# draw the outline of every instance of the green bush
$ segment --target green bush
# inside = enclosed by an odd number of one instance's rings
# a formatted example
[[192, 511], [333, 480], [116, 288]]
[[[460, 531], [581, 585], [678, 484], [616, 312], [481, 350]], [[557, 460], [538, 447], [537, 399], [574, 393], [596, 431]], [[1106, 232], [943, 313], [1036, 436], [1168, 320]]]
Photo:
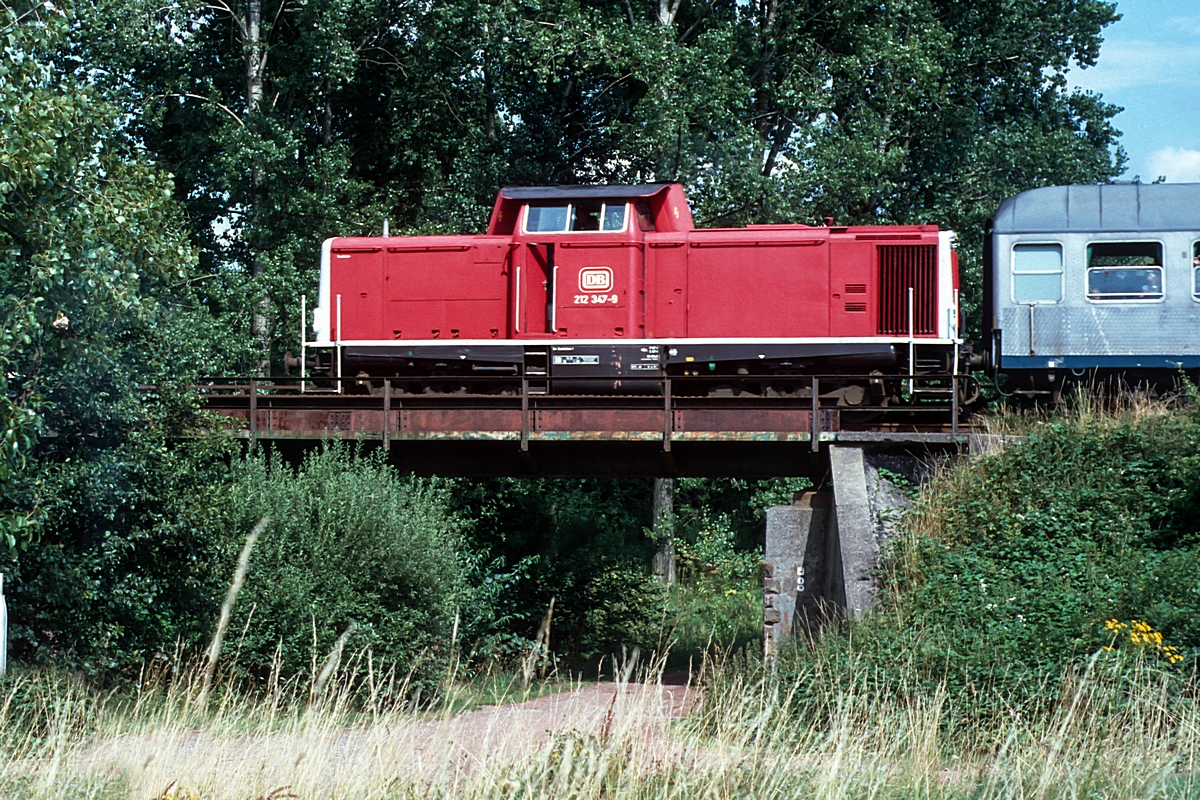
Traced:
[[197, 648], [210, 637], [224, 580], [223, 550], [207, 522], [207, 494], [228, 480], [228, 442], [212, 439], [169, 445], [159, 431], [134, 434], [115, 445], [32, 462], [10, 489], [15, 505], [34, 509], [32, 533], [15, 548], [0, 547], [0, 572], [4, 573], [10, 628], [10, 656], [28, 664], [50, 662], [94, 676], [122, 672], [133, 675], [155, 654]]
[[446, 484], [399, 476], [378, 456], [360, 457], [349, 447], [334, 444], [308, 455], [296, 470], [274, 457], [249, 458], [235, 464], [233, 484], [224, 493], [216, 516], [229, 556], [229, 570], [246, 534], [262, 516], [272, 521], [254, 551], [245, 587], [237, 602], [226, 648], [238, 647], [240, 667], [264, 676], [277, 663], [284, 676], [307, 675], [318, 669], [344, 631], [353, 627], [345, 652], [370, 647], [376, 669], [395, 667], [401, 678], [411, 673], [418, 683], [433, 684], [449, 657], [456, 600], [462, 588], [463, 566], [455, 548], [461, 521], [447, 509], [449, 499]]
[[654, 578], [639, 570], [627, 567], [613, 566], [594, 576], [586, 584], [582, 592], [581, 605], [586, 609], [577, 652], [587, 662], [637, 647], [647, 654], [658, 645], [663, 615], [663, 590]]
[[669, 613], [668, 624], [672, 643], [671, 664], [683, 666], [689, 659], [716, 648], [728, 651], [751, 645], [757, 648], [763, 633], [761, 572], [763, 555], [759, 548], [748, 550], [739, 548], [734, 516], [727, 513], [713, 515], [705, 508], [694, 516], [692, 539], [676, 542], [680, 581], [670, 589], [668, 600]]
[[[1090, 657], [1121, 658], [1123, 650], [1156, 664], [1169, 676], [1193, 670], [1200, 637], [1200, 422], [1195, 411], [1158, 411], [1138, 415], [1061, 417], [1035, 427], [1024, 440], [996, 454], [959, 462], [931, 486], [908, 519], [909, 536], [897, 544], [884, 571], [885, 590], [878, 611], [840, 636], [826, 636], [817, 649], [799, 648], [789, 661], [795, 670], [810, 670], [814, 659], [834, 665], [827, 671], [889, 686], [895, 691], [929, 693], [944, 685], [958, 714], [967, 719], [998, 719], [1011, 712], [1041, 713], [1059, 701], [1053, 689], [1065, 674], [1081, 671]], [[1128, 625], [1138, 619], [1162, 635], [1162, 645], [1178, 648], [1183, 659], [1168, 659], [1161, 647], [1134, 643], [1105, 629], [1110, 618]], [[827, 689], [809, 684], [814, 703]]]

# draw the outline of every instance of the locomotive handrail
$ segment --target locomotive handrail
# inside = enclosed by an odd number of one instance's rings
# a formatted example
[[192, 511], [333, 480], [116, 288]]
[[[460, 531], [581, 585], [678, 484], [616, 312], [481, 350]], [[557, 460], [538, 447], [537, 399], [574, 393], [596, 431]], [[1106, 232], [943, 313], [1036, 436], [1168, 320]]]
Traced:
[[[308, 383], [374, 383], [388, 380], [394, 383], [408, 381], [489, 383], [516, 382], [522, 377], [518, 374], [494, 375], [449, 374], [406, 378], [402, 376], [322, 376], [318, 377], [280, 376], [259, 377], [245, 376], [203, 376], [191, 387], [202, 392], [206, 389], [244, 389], [253, 380], [261, 389], [297, 387], [302, 381]], [[668, 373], [669, 379], [689, 382], [750, 384], [767, 382], [773, 379], [777, 381], [807, 382], [814, 377], [824, 380], [837, 381], [871, 380], [908, 382], [908, 375], [857, 373], [832, 373], [809, 373], [787, 376], [770, 375], [758, 376], [707, 374], [683, 376]], [[534, 376], [541, 380], [568, 380], [575, 382], [611, 383], [615, 380], [651, 380], [637, 377], [587, 376], [556, 377], [552, 376]], [[950, 372], [925, 372], [913, 374], [915, 379], [924, 381], [946, 380], [957, 377], [961, 380], [975, 380], [974, 376]], [[662, 379], [652, 379], [660, 383]]]

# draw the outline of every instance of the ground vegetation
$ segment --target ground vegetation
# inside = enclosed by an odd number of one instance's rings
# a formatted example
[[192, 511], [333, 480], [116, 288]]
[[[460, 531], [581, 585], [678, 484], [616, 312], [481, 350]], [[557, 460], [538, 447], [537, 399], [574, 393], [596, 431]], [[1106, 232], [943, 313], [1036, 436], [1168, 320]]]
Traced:
[[[1070, 407], [1048, 415], [1000, 415], [995, 425], [1021, 440], [946, 469], [925, 491], [905, 522], [906, 534], [896, 541], [880, 577], [884, 587], [878, 611], [811, 646], [799, 646], [780, 661], [785, 672], [819, 670], [826, 681], [862, 681], [878, 690], [918, 699], [940, 696], [956, 724], [975, 731], [1015, 714], [1043, 718], [1061, 707], [1060, 681], [1082, 680], [1087, 671], [1104, 670], [1119, 681], [1119, 664], [1139, 661], [1158, 674], [1165, 711], [1187, 701], [1200, 637], [1197, 622], [1197, 458], [1200, 416], [1194, 403], [1113, 400], [1116, 410], [1081, 392]], [[814, 714], [822, 706], [825, 689], [812, 693]], [[809, 689], [801, 689], [797, 708], [804, 707]]]

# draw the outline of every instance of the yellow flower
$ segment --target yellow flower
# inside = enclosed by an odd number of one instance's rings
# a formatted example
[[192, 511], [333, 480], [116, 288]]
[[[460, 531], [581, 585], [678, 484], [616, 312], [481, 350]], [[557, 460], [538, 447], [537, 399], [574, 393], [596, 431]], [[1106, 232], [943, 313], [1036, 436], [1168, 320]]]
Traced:
[[1129, 644], [1138, 647], [1153, 648], [1161, 658], [1173, 665], [1185, 660], [1176, 646], [1164, 645], [1164, 638], [1162, 633], [1156, 630], [1145, 620], [1131, 620], [1127, 625], [1114, 618], [1103, 621], [1104, 629], [1114, 637], [1111, 644], [1103, 648], [1106, 652], [1115, 650], [1123, 633], [1127, 630]]

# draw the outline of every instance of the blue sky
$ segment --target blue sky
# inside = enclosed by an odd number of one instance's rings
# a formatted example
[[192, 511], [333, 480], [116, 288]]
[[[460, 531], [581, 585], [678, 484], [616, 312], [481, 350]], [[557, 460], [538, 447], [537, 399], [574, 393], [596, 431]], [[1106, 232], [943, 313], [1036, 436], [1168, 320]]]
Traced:
[[1073, 85], [1101, 93], [1105, 100], [1126, 109], [1114, 119], [1129, 159], [1124, 180], [1138, 176], [1147, 182], [1164, 175], [1170, 182], [1200, 182], [1200, 0], [1118, 0], [1117, 9], [1124, 18], [1104, 29], [1104, 40], [1097, 66], [1084, 70], [1074, 70], [1071, 75]]

